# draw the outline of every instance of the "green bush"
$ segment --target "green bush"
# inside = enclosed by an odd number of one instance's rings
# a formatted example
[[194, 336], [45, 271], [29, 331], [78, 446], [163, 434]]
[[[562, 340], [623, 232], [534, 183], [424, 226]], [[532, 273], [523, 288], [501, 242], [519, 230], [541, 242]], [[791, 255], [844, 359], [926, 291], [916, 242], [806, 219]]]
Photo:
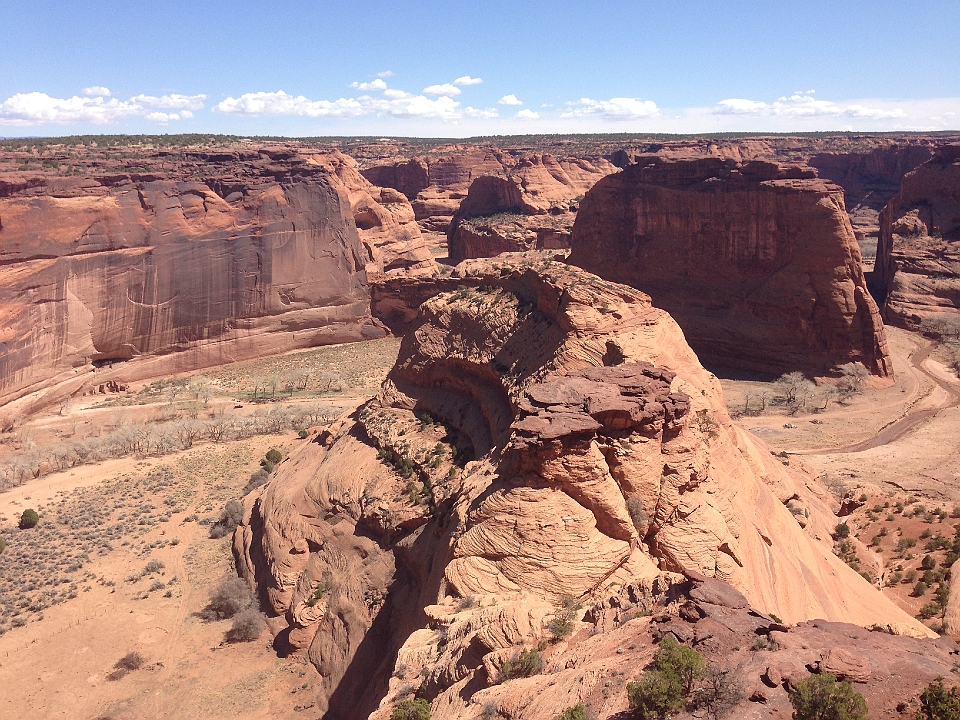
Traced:
[[685, 695], [692, 694], [696, 681], [706, 676], [708, 666], [706, 661], [697, 651], [679, 644], [673, 637], [668, 635], [660, 644], [654, 659], [657, 669], [670, 678], [676, 678]]
[[23, 511], [19, 521], [19, 529], [30, 529], [35, 527], [39, 521], [39, 515], [34, 509], [28, 508]]
[[590, 720], [590, 719], [583, 704], [577, 704], [579, 705], [569, 707], [562, 713], [555, 718], [555, 720]]
[[505, 679], [511, 679], [523, 677], [529, 677], [538, 673], [543, 669], [543, 661], [539, 652], [534, 649], [525, 649], [511, 660], [505, 661], [501, 667], [501, 671]]
[[430, 720], [430, 705], [424, 698], [401, 700], [394, 709], [391, 715], [391, 720]]
[[928, 588], [927, 584], [923, 580], [919, 580], [916, 584], [913, 589], [911, 594], [915, 597], [919, 597], [923, 596], [926, 592]]
[[553, 635], [555, 640], [559, 641], [567, 637], [572, 632], [576, 615], [582, 606], [575, 596], [569, 593], [565, 593], [560, 596], [557, 608], [551, 620], [548, 624], [548, 628]]
[[935, 681], [929, 684], [920, 697], [921, 708], [916, 715], [916, 720], [960, 720], [960, 695], [956, 687], [944, 688], [943, 677], [937, 677]]
[[849, 536], [850, 532], [849, 526], [845, 523], [840, 523], [835, 527], [833, 535], [834, 539], [839, 540], [845, 539]]
[[638, 720], [653, 720], [659, 718], [664, 718], [669, 714], [680, 709], [683, 704], [683, 689], [678, 678], [668, 676], [664, 673], [659, 671], [646, 672], [636, 681], [627, 684], [627, 692], [630, 707], [634, 712]]
[[835, 676], [828, 673], [811, 676], [797, 683], [796, 687], [790, 691], [790, 699], [794, 709], [793, 720], [865, 720], [868, 710], [864, 697], [853, 689], [848, 681], [838, 682]]
[[272, 448], [265, 455], [265, 459], [269, 462], [275, 464], [279, 462], [282, 458], [281, 452], [277, 450]]

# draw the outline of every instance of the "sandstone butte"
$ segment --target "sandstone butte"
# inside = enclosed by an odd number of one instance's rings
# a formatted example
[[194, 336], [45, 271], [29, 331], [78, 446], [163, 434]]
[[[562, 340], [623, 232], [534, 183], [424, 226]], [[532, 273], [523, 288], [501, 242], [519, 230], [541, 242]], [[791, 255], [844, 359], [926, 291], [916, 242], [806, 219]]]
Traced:
[[886, 206], [880, 216], [880, 232], [875, 273], [880, 292], [885, 294], [884, 317], [887, 323], [917, 330], [925, 320], [937, 320], [937, 316], [960, 314], [960, 145], [948, 145], [938, 149], [931, 159], [904, 177], [900, 191]]
[[[561, 593], [575, 595], [601, 631], [619, 609], [641, 610], [671, 598], [687, 577], [713, 578], [731, 584], [755, 608], [793, 623], [820, 617], [924, 638], [931, 634], [834, 555], [829, 534], [835, 521], [825, 488], [796, 462], [786, 467], [758, 440], [731, 423], [717, 378], [703, 369], [676, 322], [639, 290], [608, 282], [573, 266], [520, 254], [460, 264], [453, 275], [463, 287], [425, 301], [378, 396], [292, 453], [269, 484], [245, 497], [245, 519], [233, 537], [238, 567], [275, 613], [287, 619], [289, 645], [304, 650], [323, 678], [327, 716], [341, 718], [388, 718], [394, 702], [422, 681], [436, 718], [480, 718], [484, 689], [496, 684], [503, 661], [545, 639]], [[550, 690], [561, 711], [600, 683], [595, 666], [515, 687], [526, 697]], [[565, 667], [580, 667], [575, 655]]]
[[409, 203], [398, 191], [373, 187], [357, 172], [355, 161], [337, 152], [246, 151], [198, 155], [163, 170], [164, 152], [153, 158], [159, 171], [147, 174], [7, 180], [0, 189], [0, 402], [7, 417], [81, 390], [84, 386], [168, 374], [304, 347], [381, 337], [388, 331], [370, 315], [368, 280], [436, 274], [436, 264], [423, 243]]
[[572, 234], [570, 262], [612, 281], [628, 284], [649, 293], [655, 305], [668, 311], [683, 329], [688, 342], [707, 365], [778, 374], [797, 370], [824, 375], [840, 365], [858, 361], [881, 379], [892, 374], [880, 312], [866, 287], [858, 246], [845, 208], [842, 188], [816, 177], [813, 169], [756, 161], [742, 163], [714, 158], [679, 160], [649, 156], [600, 181], [584, 197]]
[[454, 262], [476, 257], [489, 257], [504, 252], [566, 247], [576, 210], [576, 202], [598, 179], [618, 169], [608, 159], [588, 154], [557, 157], [551, 154], [519, 149], [511, 151], [494, 147], [456, 146], [444, 149], [447, 154], [436, 157], [418, 157], [365, 168], [362, 172], [366, 178], [377, 185], [396, 189], [409, 197], [423, 232], [438, 238], [437, 242], [449, 246], [449, 255]]

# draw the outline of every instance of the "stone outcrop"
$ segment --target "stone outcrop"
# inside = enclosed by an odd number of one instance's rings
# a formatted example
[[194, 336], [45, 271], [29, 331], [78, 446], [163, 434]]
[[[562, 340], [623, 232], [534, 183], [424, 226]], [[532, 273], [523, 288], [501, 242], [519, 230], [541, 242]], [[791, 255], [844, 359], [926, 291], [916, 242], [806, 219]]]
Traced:
[[[565, 247], [578, 199], [600, 178], [616, 170], [612, 163], [601, 157], [556, 157], [550, 154], [517, 150], [508, 152], [489, 146], [453, 147], [443, 147], [443, 153], [433, 157], [420, 157], [365, 168], [362, 174], [376, 184], [396, 189], [410, 198], [422, 231], [429, 237], [439, 237], [441, 233], [451, 239], [451, 257], [456, 262], [469, 257], [488, 257], [502, 252]], [[461, 230], [461, 237], [454, 241], [457, 226], [465, 219], [479, 219]], [[490, 222], [481, 220], [494, 215], [501, 216]]]
[[900, 191], [886, 206], [880, 216], [880, 233], [876, 267], [877, 283], [884, 296], [884, 318], [891, 324], [915, 329], [941, 315], [954, 315], [960, 312], [960, 145], [948, 145], [938, 149], [932, 159], [904, 177]]
[[[702, 578], [701, 602], [725, 602], [741, 593], [748, 603], [793, 622], [820, 617], [925, 637], [930, 631], [888, 601], [832, 553], [829, 533], [835, 521], [819, 483], [801, 468], [783, 466], [760, 442], [732, 425], [717, 380], [701, 367], [676, 323], [644, 294], [558, 262], [506, 255], [492, 261], [467, 261], [453, 272], [464, 286], [426, 301], [403, 341], [398, 360], [378, 396], [291, 454], [270, 482], [244, 499], [246, 515], [233, 540], [239, 568], [289, 627], [288, 640], [317, 666], [325, 684], [319, 708], [328, 718], [363, 718], [415, 690], [432, 701], [438, 717], [479, 717], [482, 707], [470, 698], [498, 683], [501, 665], [520, 650], [547, 638], [561, 595], [569, 592], [585, 606], [596, 606], [598, 627], [615, 624], [616, 610], [671, 601], [687, 576]], [[785, 504], [806, 508], [799, 520]], [[725, 580], [739, 592], [709, 584]]]
[[821, 375], [844, 363], [859, 362], [882, 378], [892, 373], [880, 314], [865, 285], [859, 249], [845, 211], [842, 188], [814, 177], [813, 170], [757, 161], [742, 163], [719, 159], [670, 160], [657, 156], [648, 156], [597, 183], [582, 202], [572, 236], [570, 261], [607, 279], [635, 286], [650, 294], [655, 305], [671, 313], [683, 329], [689, 343], [707, 365], [778, 374], [795, 370]]
[[423, 244], [408, 201], [394, 190], [374, 188], [356, 172], [354, 161], [338, 153], [263, 151], [248, 148], [233, 153], [185, 155], [174, 166], [163, 151], [141, 161], [151, 172], [81, 177], [6, 177], [0, 204], [0, 341], [0, 405], [22, 397], [22, 403], [5, 406], [4, 412], [16, 414], [82, 388], [177, 372], [309, 346], [381, 337], [387, 330], [370, 316], [368, 278], [436, 273], [436, 266]]
[[835, 182], [844, 188], [845, 202], [858, 242], [879, 235], [879, 213], [890, 199], [899, 191], [902, 177], [932, 157], [934, 148], [928, 143], [895, 143], [865, 152], [831, 152], [817, 153], [807, 160], [808, 164], [817, 169], [819, 177]]

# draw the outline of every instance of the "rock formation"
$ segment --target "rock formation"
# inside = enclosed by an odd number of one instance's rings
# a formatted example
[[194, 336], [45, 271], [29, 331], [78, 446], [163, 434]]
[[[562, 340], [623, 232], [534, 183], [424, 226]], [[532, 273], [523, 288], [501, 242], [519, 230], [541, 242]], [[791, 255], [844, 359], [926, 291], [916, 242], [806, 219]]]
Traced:
[[424, 302], [380, 395], [291, 454], [272, 481], [245, 498], [246, 516], [233, 541], [239, 567], [276, 613], [287, 618], [290, 646], [304, 650], [325, 680], [321, 711], [344, 720], [365, 717], [415, 689], [432, 701], [438, 717], [479, 717], [483, 706], [472, 702], [473, 695], [497, 682], [504, 660], [548, 637], [563, 593], [596, 608], [595, 622], [601, 634], [615, 625], [616, 609], [672, 601], [687, 576], [724, 579], [756, 606], [791, 623], [813, 618], [850, 622], [923, 637], [930, 631], [898, 609], [832, 553], [829, 532], [835, 522], [822, 487], [800, 467], [784, 467], [764, 445], [730, 423], [717, 379], [703, 370], [676, 323], [639, 291], [608, 282], [564, 263], [507, 255], [491, 261], [468, 261], [455, 269], [465, 286]]
[[885, 295], [884, 316], [888, 323], [916, 329], [925, 321], [937, 320], [936, 316], [960, 313], [960, 144], [940, 147], [929, 161], [904, 177], [900, 192], [886, 206], [880, 216], [880, 239], [878, 245], [876, 271], [878, 287]]
[[706, 364], [776, 374], [798, 370], [821, 375], [844, 363], [859, 362], [881, 378], [892, 374], [879, 312], [865, 285], [858, 246], [844, 208], [842, 188], [814, 177], [814, 171], [757, 161], [742, 163], [718, 159], [672, 160], [650, 156], [598, 182], [583, 200], [572, 235], [570, 262], [612, 281], [626, 283], [649, 293], [655, 305], [670, 312], [683, 329], [688, 342]]
[[[410, 198], [422, 231], [446, 244], [447, 236], [452, 240], [451, 256], [457, 262], [468, 257], [486, 257], [507, 251], [518, 251], [542, 247], [566, 247], [577, 199], [600, 178], [617, 169], [612, 163], [600, 157], [556, 157], [548, 153], [533, 153], [521, 150], [507, 152], [493, 147], [441, 147], [436, 157], [419, 157], [366, 168], [361, 173], [374, 184], [396, 189]], [[463, 226], [456, 241], [456, 228], [451, 228], [451, 222]], [[492, 221], [483, 221], [493, 215], [498, 216]]]
[[902, 178], [932, 156], [934, 148], [925, 143], [919, 144], [896, 143], [864, 152], [830, 152], [818, 153], [806, 160], [809, 165], [816, 168], [820, 177], [834, 182], [844, 188], [845, 202], [858, 242], [879, 235], [879, 213], [890, 199], [898, 192]]
[[99, 176], [5, 176], [0, 193], [0, 288], [4, 315], [0, 319], [0, 405], [25, 395], [24, 405], [8, 405], [4, 412], [15, 413], [91, 384], [96, 385], [182, 371], [319, 344], [353, 341], [382, 336], [386, 329], [370, 317], [367, 272], [375, 278], [436, 273], [436, 265], [422, 242], [408, 201], [396, 191], [373, 187], [357, 173], [354, 160], [337, 153], [244, 149], [237, 152], [185, 154], [175, 166], [164, 151], [140, 161], [146, 172]]

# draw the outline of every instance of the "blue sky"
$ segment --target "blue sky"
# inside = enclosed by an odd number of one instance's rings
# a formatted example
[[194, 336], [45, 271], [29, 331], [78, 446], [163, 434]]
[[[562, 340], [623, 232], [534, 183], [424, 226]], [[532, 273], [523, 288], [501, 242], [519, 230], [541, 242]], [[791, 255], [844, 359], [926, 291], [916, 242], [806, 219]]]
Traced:
[[250, 2], [246, 1], [60, 2], [5, 0], [0, 5], [0, 136], [157, 132], [220, 132], [237, 134], [462, 136], [538, 132], [664, 132], [960, 129], [960, 1], [813, 1], [541, 2]]

